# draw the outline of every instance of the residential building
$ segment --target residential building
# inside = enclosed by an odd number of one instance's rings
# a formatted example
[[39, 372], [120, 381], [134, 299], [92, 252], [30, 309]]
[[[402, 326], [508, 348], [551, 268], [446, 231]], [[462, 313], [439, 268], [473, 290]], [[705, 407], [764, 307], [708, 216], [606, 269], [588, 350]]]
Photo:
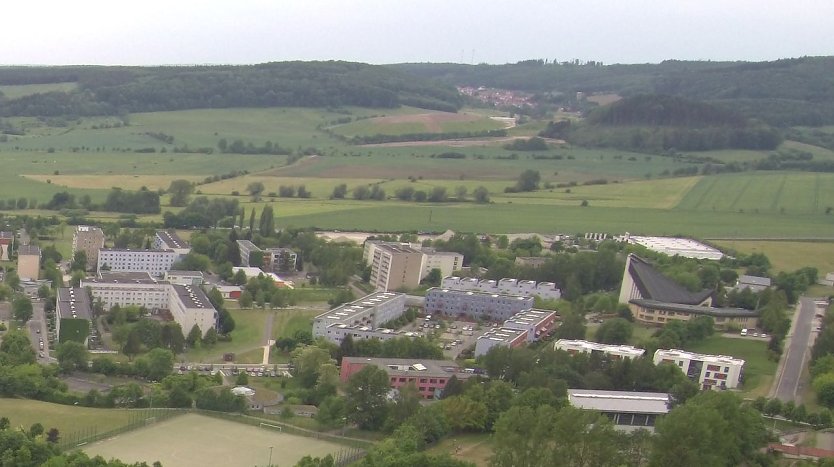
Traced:
[[555, 311], [532, 309], [524, 310], [512, 316], [503, 323], [503, 328], [524, 330], [527, 331], [527, 342], [533, 342], [549, 335], [555, 328], [555, 323], [558, 315]]
[[743, 381], [745, 361], [729, 356], [699, 354], [675, 349], [658, 349], [654, 355], [653, 361], [655, 365], [665, 363], [677, 365], [690, 379], [697, 382], [702, 389], [736, 389]]
[[741, 275], [737, 280], [735, 287], [736, 290], [741, 291], [748, 288], [751, 292], [756, 293], [763, 291], [771, 286], [771, 279], [767, 277], [761, 277], [749, 275]]
[[14, 243], [15, 236], [14, 232], [0, 231], [0, 261], [9, 261], [11, 258], [11, 251], [13, 247]]
[[554, 350], [562, 350], [574, 355], [579, 353], [596, 354], [603, 355], [611, 359], [635, 359], [643, 356], [646, 350], [627, 345], [619, 345], [598, 343], [582, 340], [577, 340], [559, 339], [554, 344]]
[[424, 253], [422, 277], [424, 278], [434, 269], [439, 269], [442, 278], [450, 275], [455, 271], [460, 270], [463, 265], [463, 255], [456, 252], [446, 252], [436, 251], [430, 248], [423, 248], [420, 250]]
[[41, 252], [39, 246], [27, 245], [23, 245], [18, 248], [17, 275], [22, 279], [39, 280]]
[[723, 257], [723, 253], [715, 248], [693, 240], [685, 238], [667, 237], [633, 236], [627, 233], [621, 239], [626, 242], [643, 246], [650, 250], [672, 256], [679, 256], [689, 258], [702, 259], [719, 260]]
[[152, 247], [156, 250], [173, 250], [177, 255], [177, 261], [191, 252], [191, 247], [188, 242], [182, 240], [174, 230], [160, 230], [155, 232], [155, 236]]
[[89, 296], [86, 290], [82, 288], [62, 288], [58, 288], [56, 299], [56, 308], [55, 331], [59, 342], [74, 341], [86, 345], [90, 334], [90, 328], [93, 315]]
[[653, 432], [658, 418], [670, 412], [671, 400], [670, 394], [664, 393], [572, 389], [568, 389], [568, 400], [571, 405], [584, 410], [591, 410], [602, 414], [609, 418], [617, 430], [626, 432], [643, 429]]
[[441, 314], [449, 316], [466, 316], [471, 318], [496, 322], [501, 322], [524, 310], [528, 310], [533, 307], [534, 299], [529, 297], [474, 291], [455, 290], [435, 287], [428, 290], [425, 299], [425, 310], [427, 314]]
[[198, 286], [203, 284], [204, 280], [203, 272], [199, 271], [169, 270], [164, 273], [164, 280], [176, 285], [191, 285]]
[[[237, 240], [238, 247], [240, 252], [240, 262], [241, 266], [246, 267], [252, 266], [250, 259], [252, 253], [260, 253], [262, 258], [263, 251], [257, 246], [249, 240]], [[262, 259], [260, 262], [260, 266], [264, 265]]]
[[126, 272], [147, 272], [154, 276], [162, 277], [166, 271], [170, 270], [177, 259], [179, 255], [173, 250], [149, 250], [121, 249], [114, 248], [99, 250], [97, 272], [105, 271]]
[[268, 248], [263, 250], [263, 257], [264, 269], [282, 273], [289, 273], [297, 270], [298, 254], [289, 248]]
[[373, 365], [384, 370], [388, 374], [390, 388], [397, 389], [412, 383], [424, 399], [438, 399], [449, 380], [453, 375], [462, 380], [468, 379], [473, 374], [463, 370], [453, 361], [403, 359], [389, 358], [342, 357], [340, 376], [341, 382], [347, 382], [351, 376], [359, 371], [367, 365]]
[[405, 311], [406, 296], [404, 294], [388, 292], [376, 292], [355, 301], [345, 304], [316, 316], [313, 323], [313, 338], [323, 337], [331, 342], [338, 343], [349, 333], [355, 338], [373, 338], [386, 339], [391, 337], [390, 330], [378, 329], [384, 324], [400, 317]]
[[418, 287], [422, 276], [424, 255], [419, 251], [407, 246], [380, 244], [375, 247], [371, 270], [370, 283], [379, 291], [394, 291], [402, 289], [413, 289]]
[[72, 247], [73, 255], [79, 251], [83, 251], [86, 256], [86, 269], [91, 270], [98, 265], [98, 260], [99, 250], [105, 247], [105, 236], [103, 232], [100, 228], [91, 226], [77, 225], [74, 231]]
[[171, 314], [173, 318], [181, 327], [186, 336], [195, 325], [200, 329], [202, 336], [211, 328], [216, 328], [218, 320], [218, 312], [210, 302], [204, 291], [198, 286], [185, 286], [172, 284], [168, 286], [168, 310]]
[[533, 296], [548, 300], [555, 300], [561, 298], [561, 291], [553, 282], [537, 282], [529, 280], [521, 280], [513, 278], [504, 278], [497, 281], [493, 280], [480, 280], [476, 278], [464, 278], [453, 276], [447, 276], [442, 279], [441, 287], [445, 288], [459, 290], [478, 291], [503, 294], [525, 296]]
[[504, 328], [494, 328], [489, 330], [477, 339], [474, 354], [475, 357], [484, 355], [490, 351], [493, 347], [497, 346], [515, 348], [525, 345], [528, 341], [528, 331], [521, 329]]

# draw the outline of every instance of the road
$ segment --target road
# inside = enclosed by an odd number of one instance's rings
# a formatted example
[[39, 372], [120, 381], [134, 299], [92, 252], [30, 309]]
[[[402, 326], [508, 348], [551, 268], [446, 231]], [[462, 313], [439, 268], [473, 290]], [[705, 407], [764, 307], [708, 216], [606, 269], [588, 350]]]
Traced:
[[801, 297], [798, 306], [797, 315], [792, 323], [792, 327], [785, 344], [785, 354], [774, 396], [784, 402], [796, 400], [800, 389], [801, 376], [812, 342], [812, 334], [814, 318], [816, 307], [815, 298]]
[[[54, 358], [50, 357], [49, 350], [49, 340], [47, 337], [47, 323], [44, 308], [44, 304], [43, 300], [32, 300], [33, 310], [33, 316], [26, 324], [29, 334], [30, 340], [35, 351], [38, 356], [37, 361], [44, 364], [54, 362]], [[43, 342], [43, 348], [40, 347], [40, 342]], [[43, 353], [43, 357], [39, 356]]]

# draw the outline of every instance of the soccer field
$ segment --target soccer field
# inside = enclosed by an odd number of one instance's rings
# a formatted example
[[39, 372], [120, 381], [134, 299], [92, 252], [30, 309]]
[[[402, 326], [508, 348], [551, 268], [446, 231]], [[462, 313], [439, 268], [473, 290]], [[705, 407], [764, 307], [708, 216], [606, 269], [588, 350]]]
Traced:
[[267, 466], [272, 448], [272, 465], [287, 466], [295, 465], [304, 455], [319, 456], [336, 453], [346, 447], [331, 442], [288, 434], [272, 430], [195, 414], [186, 414], [86, 446], [83, 450], [90, 456], [100, 455], [106, 459], [118, 458], [126, 462], [148, 462], [160, 461], [164, 466], [193, 467], [215, 466], [237, 467]]

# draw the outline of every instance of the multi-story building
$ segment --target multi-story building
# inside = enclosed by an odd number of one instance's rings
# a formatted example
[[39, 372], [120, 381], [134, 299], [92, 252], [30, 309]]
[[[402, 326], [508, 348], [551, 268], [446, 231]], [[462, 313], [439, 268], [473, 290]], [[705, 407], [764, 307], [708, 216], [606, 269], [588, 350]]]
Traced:
[[39, 246], [27, 245], [23, 245], [18, 248], [17, 273], [21, 279], [39, 280], [41, 252]]
[[15, 236], [14, 232], [0, 231], [0, 261], [9, 261], [11, 258], [11, 251], [13, 247], [14, 243]]
[[298, 254], [292, 250], [287, 248], [265, 248], [263, 252], [264, 268], [276, 272], [283, 273], [292, 272], [297, 269]]
[[532, 308], [534, 301], [533, 297], [527, 297], [490, 293], [478, 291], [468, 291], [438, 288], [432, 288], [427, 291], [425, 298], [425, 309], [427, 314], [443, 314], [449, 316], [465, 316], [476, 319], [498, 322], [507, 320], [517, 313]]
[[74, 341], [86, 345], [90, 334], [90, 328], [93, 315], [88, 293], [84, 288], [62, 288], [58, 289], [56, 299], [56, 309], [55, 330], [59, 342]]
[[492, 328], [477, 339], [474, 354], [477, 357], [488, 353], [490, 349], [497, 346], [515, 348], [524, 345], [528, 342], [528, 330], [505, 328]]
[[240, 254], [240, 263], [242, 267], [251, 267], [250, 257], [253, 252], [262, 253], [261, 249], [249, 240], [237, 240], [237, 242]]
[[633, 359], [638, 358], [644, 355], [646, 350], [627, 345], [619, 345], [598, 343], [582, 340], [577, 340], [559, 339], [554, 344], [554, 350], [563, 350], [573, 355], [578, 353], [597, 354], [603, 355], [613, 359]]
[[191, 252], [191, 246], [185, 241], [180, 238], [174, 230], [161, 230], [156, 232], [153, 244], [153, 249], [158, 250], [173, 250], [177, 255], [179, 260]]
[[105, 236], [102, 230], [98, 227], [78, 225], [75, 229], [73, 235], [73, 241], [72, 248], [73, 254], [79, 251], [83, 251], [86, 256], [86, 269], [91, 270], [97, 266], [99, 250], [104, 248], [105, 240]]
[[735, 389], [743, 382], [743, 378], [745, 361], [730, 356], [710, 355], [700, 354], [674, 349], [667, 350], [658, 348], [654, 355], [653, 361], [656, 365], [664, 363], [676, 365], [692, 380], [697, 382], [702, 389]]
[[351, 303], [345, 304], [316, 316], [313, 323], [313, 338], [322, 337], [332, 342], [339, 343], [349, 333], [355, 338], [377, 338], [384, 339], [389, 338], [390, 330], [377, 329], [383, 324], [400, 317], [405, 310], [406, 296], [402, 294], [387, 292], [376, 292]]
[[514, 329], [518, 329], [527, 331], [527, 338], [528, 342], [534, 342], [550, 334], [554, 329], [557, 316], [557, 312], [546, 310], [531, 309], [524, 310], [512, 316], [503, 323], [503, 328]]
[[218, 312], [210, 302], [204, 291], [199, 286], [179, 285], [172, 284], [168, 286], [168, 308], [174, 320], [180, 324], [184, 334], [188, 334], [195, 325], [200, 329], [200, 333], [204, 335], [211, 328], [216, 328], [218, 320]]
[[204, 280], [203, 272], [199, 271], [173, 270], [165, 271], [164, 280], [176, 285], [191, 285], [198, 286], [203, 284]]
[[107, 271], [124, 272], [147, 272], [154, 276], [162, 276], [167, 271], [171, 269], [178, 256], [176, 252], [172, 250], [152, 250], [114, 249], [99, 249], [97, 272]]
[[407, 246], [383, 244], [378, 244], [374, 250], [374, 254], [371, 269], [370, 283], [379, 291], [394, 291], [402, 289], [413, 289], [418, 287], [422, 276], [424, 255], [419, 251]]
[[497, 281], [493, 280], [480, 280], [476, 278], [464, 278], [453, 276], [448, 276], [443, 278], [441, 285], [442, 288], [461, 290], [524, 296], [533, 296], [548, 300], [555, 300], [561, 298], [561, 291], [553, 282], [540, 282], [510, 278], [504, 278]]
[[450, 275], [455, 271], [460, 270], [463, 266], [463, 255], [456, 252], [448, 252], [436, 251], [430, 248], [422, 248], [421, 251], [424, 255], [422, 277], [425, 278], [434, 268], [440, 271], [441, 277], [445, 277]]
[[415, 386], [422, 397], [426, 399], [438, 399], [450, 378], [454, 375], [457, 379], [466, 380], [474, 374], [462, 369], [453, 361], [401, 359], [387, 358], [343, 357], [341, 364], [340, 376], [341, 382], [347, 382], [352, 375], [368, 365], [373, 365], [384, 370], [388, 375], [390, 388], [395, 389], [411, 384]]
[[657, 419], [670, 411], [671, 403], [671, 396], [665, 393], [573, 389], [568, 389], [568, 401], [573, 406], [585, 410], [591, 410], [602, 414], [609, 418], [617, 430], [628, 432], [641, 429], [653, 432]]

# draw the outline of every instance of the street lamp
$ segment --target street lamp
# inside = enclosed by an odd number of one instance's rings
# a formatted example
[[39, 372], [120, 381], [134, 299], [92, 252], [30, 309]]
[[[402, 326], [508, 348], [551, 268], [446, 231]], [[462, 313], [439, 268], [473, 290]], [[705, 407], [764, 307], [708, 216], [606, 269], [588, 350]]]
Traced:
[[269, 449], [269, 461], [268, 466], [271, 467], [272, 467], [272, 461], [273, 446], [270, 446]]

